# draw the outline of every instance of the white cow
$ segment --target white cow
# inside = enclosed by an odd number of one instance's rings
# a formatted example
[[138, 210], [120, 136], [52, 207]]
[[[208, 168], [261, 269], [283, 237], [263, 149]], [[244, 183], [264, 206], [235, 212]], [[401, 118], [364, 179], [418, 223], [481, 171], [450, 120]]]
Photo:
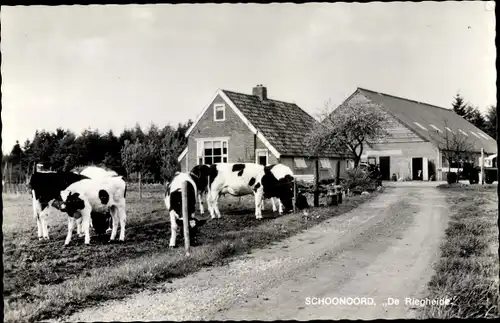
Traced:
[[103, 213], [110, 212], [113, 219], [113, 226], [110, 241], [114, 240], [116, 236], [118, 227], [118, 223], [120, 223], [120, 235], [119, 240], [123, 242], [125, 237], [126, 209], [125, 195], [126, 193], [126, 183], [120, 175], [113, 177], [106, 177], [98, 179], [84, 179], [72, 184], [60, 193], [62, 201], [60, 209], [68, 214], [68, 233], [65, 241], [65, 245], [69, 244], [74, 229], [75, 221], [81, 218], [82, 228], [85, 238], [84, 243], [89, 245], [90, 241], [89, 229], [91, 216], [92, 211]]
[[[95, 231], [99, 234], [103, 234], [103, 233], [111, 231], [111, 220], [109, 214], [101, 214], [93, 212], [92, 214], [92, 218], [90, 222], [90, 226], [94, 228], [94, 221], [96, 224]], [[96, 179], [108, 177], [119, 176], [116, 172], [112, 170], [107, 170], [103, 168], [95, 166], [88, 166], [79, 173], [82, 175], [92, 179]], [[104, 231], [103, 225], [108, 225], [107, 229]], [[78, 226], [77, 229], [78, 232]]]

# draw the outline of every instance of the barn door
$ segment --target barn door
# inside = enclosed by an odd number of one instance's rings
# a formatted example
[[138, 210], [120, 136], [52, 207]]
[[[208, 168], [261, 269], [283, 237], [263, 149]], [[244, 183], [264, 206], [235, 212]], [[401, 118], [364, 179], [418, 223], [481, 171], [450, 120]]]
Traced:
[[428, 162], [428, 158], [424, 157], [423, 158], [423, 180], [426, 181], [429, 179], [429, 175]]

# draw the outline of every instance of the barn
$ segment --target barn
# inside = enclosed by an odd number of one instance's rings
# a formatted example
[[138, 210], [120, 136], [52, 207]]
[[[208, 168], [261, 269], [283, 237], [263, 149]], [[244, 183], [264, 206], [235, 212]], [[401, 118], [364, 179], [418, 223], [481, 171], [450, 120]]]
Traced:
[[187, 131], [188, 145], [178, 158], [182, 171], [188, 170], [198, 164], [209, 164], [221, 162], [247, 162], [263, 164], [282, 163], [290, 167], [300, 180], [313, 181], [317, 164], [320, 179], [330, 179], [335, 177], [338, 168], [341, 177], [345, 176], [346, 162], [333, 152], [325, 151], [317, 159], [311, 157], [303, 140], [311, 130], [317, 121], [311, 116], [295, 104], [268, 98], [267, 88], [262, 85], [258, 85], [252, 89], [252, 94], [245, 94], [219, 89]]
[[445, 154], [452, 140], [461, 136], [468, 144], [471, 157], [462, 157], [478, 165], [482, 148], [486, 156], [497, 153], [497, 141], [458, 115], [452, 110], [425, 103], [361, 88], [357, 88], [333, 113], [337, 113], [340, 108], [351, 102], [367, 101], [376, 105], [377, 109], [386, 116], [388, 121], [386, 127], [388, 136], [370, 144], [366, 147], [362, 156], [362, 162], [379, 164], [382, 175], [384, 180], [390, 180], [394, 173], [398, 179], [429, 180], [433, 174], [437, 180], [445, 180], [447, 171], [456, 172], [459, 165], [460, 160], [456, 160], [449, 165]]

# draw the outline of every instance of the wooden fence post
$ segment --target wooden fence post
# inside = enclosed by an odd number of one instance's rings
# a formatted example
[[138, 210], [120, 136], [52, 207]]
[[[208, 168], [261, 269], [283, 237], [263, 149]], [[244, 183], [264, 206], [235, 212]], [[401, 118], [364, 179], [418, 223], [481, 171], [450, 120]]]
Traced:
[[319, 207], [319, 158], [316, 158], [315, 161], [315, 178], [314, 193], [314, 197], [313, 201], [314, 207]]
[[189, 225], [190, 227], [188, 212], [187, 188], [187, 182], [184, 182], [181, 189], [182, 199], [182, 206], [183, 220], [184, 240], [186, 255], [186, 256], [190, 256], [189, 250], [190, 252], [190, 244]]
[[138, 177], [139, 183], [139, 199], [142, 199], [142, 179], [141, 172], [139, 172], [139, 179]]
[[12, 180], [12, 164], [9, 164], [9, 179], [10, 193], [14, 193], [13, 185]]
[[339, 160], [337, 161], [336, 174], [336, 179], [335, 184], [338, 185], [340, 184], [340, 173], [341, 161]]
[[480, 163], [481, 167], [480, 169], [481, 181], [481, 185], [484, 185], [484, 174], [485, 176], [484, 169], [484, 149], [482, 146], [481, 151], [481, 159]]
[[293, 212], [296, 213], [297, 190], [296, 179], [294, 179], [293, 182]]

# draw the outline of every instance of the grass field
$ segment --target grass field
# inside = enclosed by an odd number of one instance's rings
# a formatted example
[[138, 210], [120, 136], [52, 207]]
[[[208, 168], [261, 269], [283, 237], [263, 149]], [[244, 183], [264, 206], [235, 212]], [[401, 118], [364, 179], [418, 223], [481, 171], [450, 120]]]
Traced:
[[466, 187], [443, 185], [441, 189], [447, 196], [447, 201], [452, 207], [452, 214], [444, 241], [441, 247], [441, 258], [436, 267], [436, 273], [429, 284], [430, 298], [447, 298], [452, 299], [452, 306], [427, 306], [422, 309], [422, 318], [437, 318], [441, 319], [454, 318], [490, 318], [499, 317], [499, 291], [498, 278], [499, 274], [498, 235], [498, 208], [497, 185], [489, 185], [482, 187], [478, 185], [472, 185]]
[[[127, 222], [125, 242], [108, 244], [109, 235], [100, 241], [92, 237], [90, 246], [83, 245], [83, 239], [74, 234], [70, 246], [63, 247], [67, 224], [66, 216], [58, 212], [52, 212], [49, 232], [51, 241], [37, 241], [36, 224], [32, 216], [30, 195], [12, 196], [4, 195], [4, 225], [4, 286], [5, 322], [36, 321], [65, 315], [107, 299], [118, 299], [145, 288], [153, 287], [159, 282], [191, 273], [203, 267], [223, 264], [229, 256], [246, 252], [297, 233], [331, 217], [348, 211], [376, 195], [351, 197], [338, 207], [320, 207], [312, 210], [307, 218], [300, 214], [291, 214], [279, 217], [272, 212], [271, 205], [267, 200], [263, 220], [255, 220], [252, 197], [235, 198], [229, 196], [221, 198], [222, 219], [210, 221], [202, 227], [199, 238], [200, 246], [193, 248], [190, 258], [185, 257], [183, 248], [169, 249], [168, 245], [170, 233], [167, 214], [163, 201], [163, 186], [151, 186], [143, 190], [143, 199], [139, 200], [138, 191], [132, 188], [127, 191]], [[178, 246], [183, 243], [179, 237]]]

